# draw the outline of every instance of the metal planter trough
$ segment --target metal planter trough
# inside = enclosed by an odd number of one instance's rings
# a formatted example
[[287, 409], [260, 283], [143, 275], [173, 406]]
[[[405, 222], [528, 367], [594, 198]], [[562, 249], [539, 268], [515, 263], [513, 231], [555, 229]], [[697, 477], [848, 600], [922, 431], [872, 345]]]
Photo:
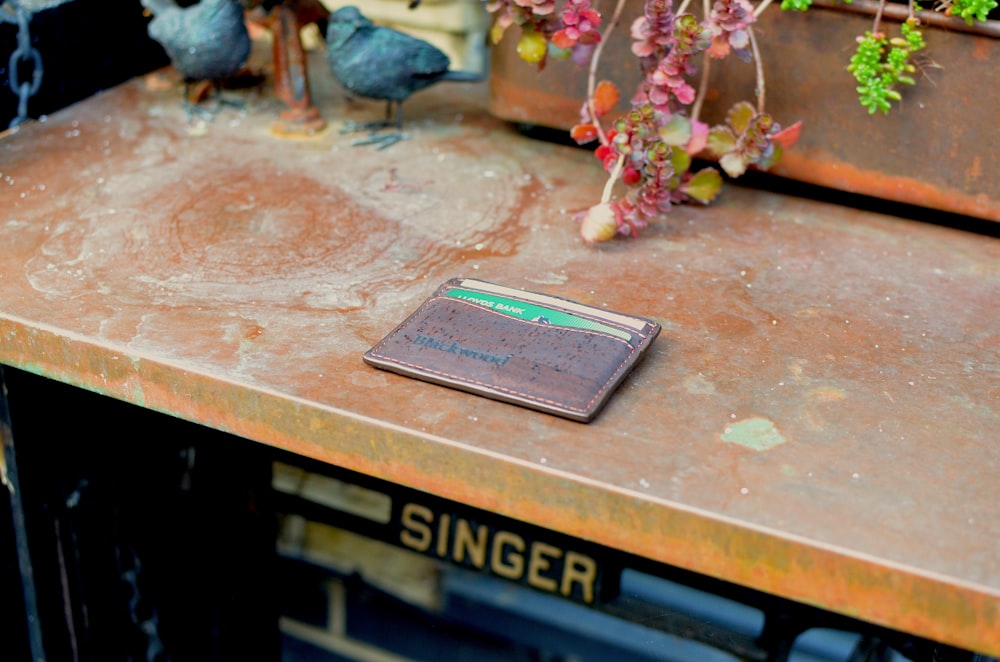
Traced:
[[[918, 11], [927, 44], [926, 55], [918, 60], [917, 85], [903, 89], [903, 101], [888, 114], [871, 116], [858, 102], [854, 78], [846, 70], [857, 36], [871, 29], [877, 2], [856, 0], [850, 4], [816, 5], [806, 13], [782, 11], [775, 6], [764, 12], [756, 25], [766, 77], [767, 110], [782, 125], [803, 121], [801, 139], [770, 172], [779, 176], [835, 189], [1000, 222], [1000, 133], [997, 129], [1000, 88], [997, 64], [1000, 60], [1000, 21], [988, 21], [969, 28], [963, 20], [928, 11]], [[587, 71], [568, 62], [551, 62], [541, 71], [519, 59], [514, 49], [516, 38], [508, 34], [495, 50], [492, 65], [490, 109], [496, 116], [511, 121], [566, 129], [577, 122], [587, 86]], [[734, 101], [754, 99], [754, 65], [731, 58], [713, 62], [703, 120], [718, 124]], [[615, 81], [626, 99], [640, 79], [637, 63], [630, 51], [629, 25], [642, 11], [641, 1], [628, 4], [602, 55], [597, 78]], [[883, 19], [896, 32], [905, 5], [889, 5]]]

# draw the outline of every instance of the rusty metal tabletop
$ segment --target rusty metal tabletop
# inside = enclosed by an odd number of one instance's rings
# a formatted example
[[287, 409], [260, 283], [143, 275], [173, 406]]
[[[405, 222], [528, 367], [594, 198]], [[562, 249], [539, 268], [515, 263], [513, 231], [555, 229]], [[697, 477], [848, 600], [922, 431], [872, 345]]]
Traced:
[[[251, 94], [246, 112], [223, 110], [205, 125], [187, 123], [176, 89], [160, 89], [163, 72], [133, 81], [0, 138], [0, 362], [281, 448], [667, 563], [981, 652], [1000, 655], [1000, 240], [798, 198], [730, 186], [712, 207], [679, 207], [639, 239], [590, 248], [580, 242], [572, 213], [599, 197], [604, 175], [587, 152], [529, 140], [487, 114], [483, 87], [446, 85], [418, 94], [406, 105], [409, 139], [384, 151], [353, 147], [337, 129], [341, 119], [380, 117], [382, 105], [346, 100], [321, 73], [315, 73], [314, 97], [333, 128], [311, 138], [282, 137], [271, 130], [277, 109]], [[594, 422], [585, 425], [379, 371], [363, 364], [360, 356], [447, 278], [470, 276], [655, 318], [664, 328], [648, 355]]]

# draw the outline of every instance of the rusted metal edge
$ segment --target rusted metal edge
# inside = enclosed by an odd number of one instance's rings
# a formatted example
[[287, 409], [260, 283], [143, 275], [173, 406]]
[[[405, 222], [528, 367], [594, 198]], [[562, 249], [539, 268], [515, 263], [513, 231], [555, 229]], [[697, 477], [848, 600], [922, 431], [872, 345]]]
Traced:
[[[995, 38], [1000, 38], [1000, 21], [990, 20], [983, 22], [974, 22], [971, 26], [960, 18], [946, 15], [940, 12], [918, 8], [913, 12], [923, 25], [930, 25], [956, 32], [960, 32]], [[852, 0], [848, 3], [841, 0], [813, 0], [812, 3], [815, 7], [843, 12], [874, 16], [878, 13], [881, 3], [876, 0]], [[903, 22], [910, 17], [908, 6], [900, 4], [886, 3], [882, 9], [882, 17], [896, 21]]]
[[[8, 316], [0, 318], [0, 363], [305, 456], [668, 564], [850, 616], [989, 655], [1000, 655], [1000, 590], [971, 583], [772, 530], [498, 454], [456, 441], [416, 432], [289, 395], [198, 372], [114, 345], [94, 343], [77, 334]], [[463, 471], [440, 472], [440, 467], [458, 465]]]
[[819, 185], [851, 193], [856, 193], [902, 203], [1000, 222], [1000, 200], [992, 199], [986, 194], [976, 195], [953, 189], [936, 186], [920, 180], [861, 169], [850, 163], [838, 160], [831, 155], [814, 153], [806, 155], [793, 149], [785, 152], [780, 161], [767, 172], [772, 175], [785, 177], [806, 183]]

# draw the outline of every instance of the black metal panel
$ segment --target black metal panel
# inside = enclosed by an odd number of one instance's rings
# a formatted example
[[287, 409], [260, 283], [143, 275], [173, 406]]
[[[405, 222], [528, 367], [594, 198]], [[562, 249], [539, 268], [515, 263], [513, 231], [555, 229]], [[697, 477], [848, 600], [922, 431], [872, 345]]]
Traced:
[[[166, 65], [168, 61], [161, 47], [149, 38], [145, 30], [148, 21], [138, 0], [69, 0], [32, 14], [30, 24], [31, 44], [40, 54], [43, 67], [41, 86], [28, 103], [29, 116], [35, 118], [48, 114], [136, 76]], [[0, 22], [0, 130], [6, 128], [17, 113], [18, 97], [8, 84], [10, 60], [17, 46], [17, 24]], [[25, 66], [19, 75], [30, 80], [30, 66]], [[32, 3], [22, 3], [28, 8]]]
[[219, 660], [276, 659], [279, 652], [275, 590], [275, 525], [269, 503], [271, 464], [262, 448], [239, 439], [16, 370], [6, 369], [6, 380], [45, 651], [50, 660]]

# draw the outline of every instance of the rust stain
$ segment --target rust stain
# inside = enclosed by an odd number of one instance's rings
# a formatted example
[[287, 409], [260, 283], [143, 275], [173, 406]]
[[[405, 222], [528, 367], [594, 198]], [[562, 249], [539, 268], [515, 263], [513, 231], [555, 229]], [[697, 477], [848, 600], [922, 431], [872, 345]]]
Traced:
[[835, 387], [823, 387], [819, 388], [813, 389], [809, 392], [810, 397], [819, 402], [835, 402], [845, 400], [847, 396], [843, 389]]
[[991, 54], [995, 54], [995, 49], [991, 39], [980, 36], [971, 37], [973, 46], [972, 51], [972, 58], [981, 62], [989, 62], [991, 58]]
[[252, 340], [257, 338], [264, 333], [265, 329], [258, 325], [252, 325], [245, 330], [243, 335], [244, 339], [248, 340]]
[[808, 361], [801, 359], [792, 359], [788, 365], [788, 370], [792, 377], [797, 382], [802, 382], [808, 379], [805, 375], [805, 367], [808, 363]]
[[973, 159], [972, 164], [965, 171], [966, 178], [970, 186], [974, 181], [979, 179], [983, 176], [982, 159], [980, 156], [976, 155]]

